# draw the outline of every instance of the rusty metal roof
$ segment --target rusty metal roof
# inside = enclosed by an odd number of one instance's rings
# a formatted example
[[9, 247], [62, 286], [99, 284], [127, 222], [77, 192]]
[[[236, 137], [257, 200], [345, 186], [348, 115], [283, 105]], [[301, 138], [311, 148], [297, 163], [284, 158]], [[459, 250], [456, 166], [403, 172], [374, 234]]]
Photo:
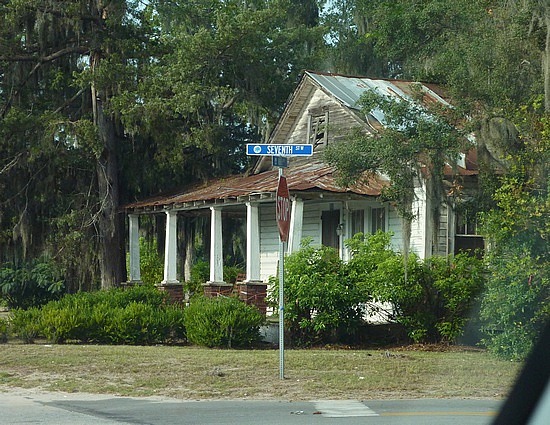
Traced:
[[[270, 169], [250, 175], [236, 175], [223, 178], [198, 186], [190, 187], [177, 193], [157, 197], [125, 205], [122, 209], [128, 212], [136, 212], [160, 209], [177, 209], [181, 210], [201, 208], [217, 203], [236, 204], [250, 199], [269, 200], [274, 196], [278, 182], [278, 169]], [[389, 96], [412, 100], [415, 85], [421, 89], [424, 94], [423, 102], [449, 105], [438, 88], [432, 85], [396, 80], [373, 79], [362, 77], [355, 77], [306, 71], [305, 75], [328, 94], [332, 96], [349, 108], [358, 110], [358, 102], [362, 94], [370, 88]], [[370, 177], [366, 182], [359, 183], [352, 187], [344, 188], [339, 185], [334, 169], [315, 157], [307, 159], [291, 159], [290, 166], [285, 172], [287, 182], [291, 195], [300, 193], [302, 197], [309, 195], [319, 197], [320, 193], [345, 194], [352, 196], [378, 196], [384, 186], [390, 183], [381, 176]], [[470, 152], [463, 167], [458, 167], [462, 176], [477, 174], [476, 158]], [[382, 111], [372, 111], [371, 113], [381, 124], [385, 121]], [[296, 91], [305, 90], [303, 83], [309, 79], [304, 78]], [[297, 102], [290, 102], [285, 109], [287, 115], [290, 104]]]
[[[336, 98], [343, 104], [349, 108], [359, 110], [358, 102], [363, 94], [368, 90], [372, 90], [389, 97], [413, 101], [415, 91], [420, 90], [423, 94], [423, 102], [426, 104], [442, 104], [447, 106], [451, 106], [444, 98], [442, 93], [437, 86], [416, 82], [398, 80], [374, 79], [363, 77], [353, 77], [336, 74], [322, 73], [307, 71], [306, 74], [311, 78], [328, 93]], [[384, 123], [384, 118], [382, 111], [374, 110], [370, 112], [379, 122]]]
[[[243, 196], [247, 199], [271, 199], [275, 194], [278, 183], [278, 170], [274, 169], [253, 175], [236, 175], [215, 180], [203, 185], [191, 187], [174, 194], [154, 197], [149, 199], [128, 204], [122, 207], [126, 212], [155, 209], [194, 209], [217, 203], [243, 202]], [[388, 181], [379, 176], [369, 178], [368, 183], [362, 182], [348, 188], [340, 187], [334, 173], [334, 169], [321, 161], [313, 159], [303, 160], [293, 159], [289, 168], [285, 169], [285, 175], [291, 196], [299, 193], [303, 196], [312, 195], [327, 192], [363, 196], [378, 196]]]

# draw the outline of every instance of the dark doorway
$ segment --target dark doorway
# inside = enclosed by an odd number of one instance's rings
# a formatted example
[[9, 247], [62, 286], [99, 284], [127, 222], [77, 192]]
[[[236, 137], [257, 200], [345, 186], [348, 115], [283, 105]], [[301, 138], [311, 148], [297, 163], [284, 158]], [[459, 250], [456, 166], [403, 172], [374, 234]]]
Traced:
[[321, 215], [322, 225], [322, 245], [335, 248], [339, 250], [340, 246], [339, 239], [340, 239], [337, 233], [337, 229], [340, 222], [340, 210], [330, 210], [326, 211], [322, 211], [322, 217]]

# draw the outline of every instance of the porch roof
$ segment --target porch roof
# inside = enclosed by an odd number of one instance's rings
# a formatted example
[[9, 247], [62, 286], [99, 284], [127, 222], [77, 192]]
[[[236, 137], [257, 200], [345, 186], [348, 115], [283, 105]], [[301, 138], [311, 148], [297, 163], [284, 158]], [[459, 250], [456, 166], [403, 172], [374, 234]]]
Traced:
[[[272, 169], [267, 171], [252, 175], [235, 175], [217, 179], [206, 184], [192, 186], [170, 195], [163, 195], [123, 205], [122, 209], [129, 213], [142, 213], [159, 210], [192, 210], [218, 204], [239, 204], [249, 201], [268, 201], [274, 198], [278, 183], [278, 169]], [[360, 182], [351, 187], [346, 188], [340, 187], [334, 172], [334, 168], [321, 161], [313, 159], [290, 159], [295, 164], [284, 171], [291, 196], [299, 195], [304, 198], [319, 198], [321, 194], [331, 194], [335, 196], [347, 195], [351, 198], [370, 196], [379, 196], [383, 187], [389, 182], [381, 176], [374, 176], [369, 178], [364, 182]]]

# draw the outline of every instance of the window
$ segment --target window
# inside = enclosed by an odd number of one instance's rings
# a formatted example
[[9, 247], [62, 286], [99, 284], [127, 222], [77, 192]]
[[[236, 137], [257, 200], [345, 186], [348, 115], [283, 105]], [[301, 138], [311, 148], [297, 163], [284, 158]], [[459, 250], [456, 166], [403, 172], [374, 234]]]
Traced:
[[328, 129], [329, 113], [327, 108], [322, 110], [310, 111], [309, 119], [308, 138], [308, 143], [313, 145], [314, 149], [320, 145], [327, 145], [328, 139]]
[[384, 206], [379, 208], [371, 208], [371, 233], [373, 234], [380, 230], [380, 231], [385, 232], [386, 230], [386, 210]]
[[462, 212], [457, 212], [456, 217], [456, 225], [455, 246], [454, 253], [457, 254], [461, 252], [467, 252], [472, 254], [481, 253], [484, 248], [484, 242], [483, 237], [478, 235], [477, 230], [477, 215], [473, 212], [464, 211]]
[[466, 212], [464, 213], [457, 213], [457, 220], [456, 235], [477, 235], [477, 219], [476, 214]]
[[364, 215], [364, 210], [360, 209], [362, 210], [353, 210], [352, 209], [350, 219], [351, 217], [351, 236], [352, 236], [358, 233], [364, 233], [365, 229], [364, 223], [365, 213]]

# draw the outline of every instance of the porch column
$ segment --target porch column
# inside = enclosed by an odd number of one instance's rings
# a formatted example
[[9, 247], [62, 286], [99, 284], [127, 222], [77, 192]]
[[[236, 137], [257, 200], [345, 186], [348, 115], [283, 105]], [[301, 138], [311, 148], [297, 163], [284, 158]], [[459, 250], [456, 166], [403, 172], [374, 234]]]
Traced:
[[210, 207], [211, 211], [211, 239], [210, 248], [210, 280], [207, 284], [225, 284], [223, 277], [223, 249], [222, 226], [222, 211], [220, 207]]
[[246, 203], [247, 211], [247, 229], [246, 274], [246, 281], [237, 284], [238, 297], [247, 304], [256, 306], [262, 314], [266, 314], [267, 306], [266, 302], [267, 286], [260, 278], [260, 240], [259, 209], [258, 204], [250, 202]]
[[129, 214], [129, 269], [129, 283], [134, 284], [141, 283], [140, 268], [140, 257], [139, 234], [139, 216], [135, 214]]
[[247, 211], [247, 228], [246, 269], [246, 282], [260, 282], [260, 245], [259, 222], [259, 205], [248, 202], [246, 203]]
[[302, 238], [303, 216], [303, 210], [304, 204], [303, 199], [299, 198], [294, 198], [291, 208], [291, 215], [290, 224], [289, 239], [288, 244], [287, 253], [290, 254], [299, 250]]
[[177, 284], [180, 282], [177, 280], [176, 271], [177, 247], [177, 215], [175, 211], [166, 211], [166, 225], [165, 248], [164, 274], [164, 278], [162, 282], [163, 285], [170, 284]]

